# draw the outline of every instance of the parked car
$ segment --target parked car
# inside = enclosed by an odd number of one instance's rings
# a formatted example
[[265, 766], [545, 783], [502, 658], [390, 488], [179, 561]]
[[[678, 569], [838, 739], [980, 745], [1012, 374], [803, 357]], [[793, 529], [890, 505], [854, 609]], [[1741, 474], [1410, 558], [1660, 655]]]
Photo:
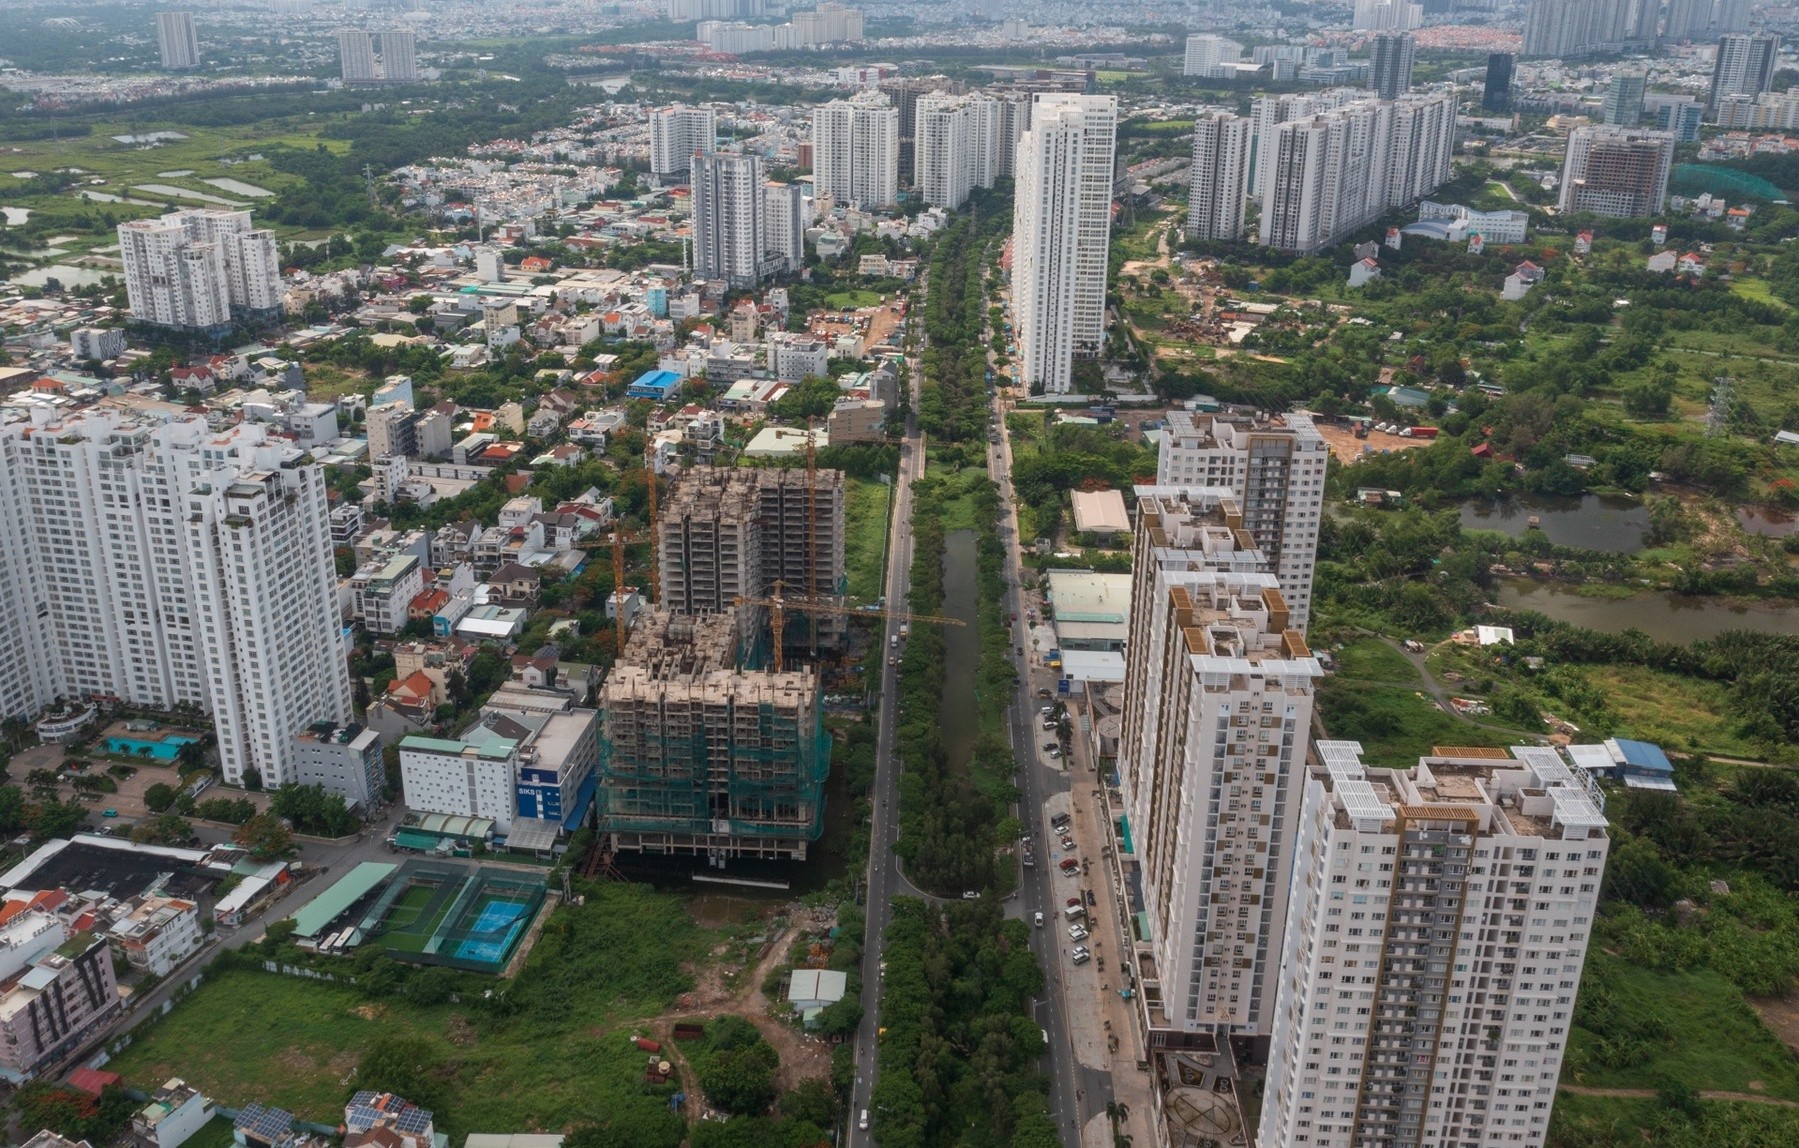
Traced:
[[1096, 900], [1095, 895], [1091, 889], [1085, 890], [1086, 904], [1092, 906], [1096, 906]]
[[1071, 814], [1064, 812], [1054, 815], [1050, 820], [1051, 827], [1060, 828], [1067, 825], [1071, 822]]
[[1082, 946], [1076, 946], [1072, 951], [1071, 957], [1074, 964], [1078, 965], [1083, 963], [1091, 958], [1091, 952], [1086, 948]]
[[1049, 746], [1045, 751], [1047, 756], [1052, 759], [1059, 759], [1062, 755], [1059, 747]]
[[1068, 933], [1071, 941], [1082, 941], [1088, 938], [1089, 934], [1087, 929], [1077, 924], [1069, 926]]
[[978, 891], [968, 890], [962, 894], [963, 900], [976, 900], [980, 897]]
[[1064, 837], [1061, 842], [1064, 852], [1073, 851], [1077, 846], [1073, 839]]
[[1073, 875], [1078, 873], [1079, 869], [1079, 862], [1074, 858], [1065, 858], [1060, 863], [1060, 869], [1066, 874]]

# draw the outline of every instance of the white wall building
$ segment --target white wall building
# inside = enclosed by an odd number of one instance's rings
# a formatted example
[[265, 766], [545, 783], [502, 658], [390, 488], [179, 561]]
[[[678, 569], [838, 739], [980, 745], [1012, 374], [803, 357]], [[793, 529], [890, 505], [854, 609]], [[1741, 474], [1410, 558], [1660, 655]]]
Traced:
[[1213, 34], [1194, 34], [1186, 37], [1183, 75], [1191, 77], [1212, 77], [1218, 74], [1222, 66], [1241, 62], [1243, 55], [1243, 46], [1240, 42]]
[[700, 279], [722, 279], [733, 289], [754, 287], [759, 280], [766, 257], [764, 229], [764, 184], [760, 157], [735, 153], [717, 152], [693, 157], [691, 179], [695, 276]]
[[302, 451], [249, 422], [219, 433], [196, 417], [164, 422], [96, 408], [55, 419], [48, 411], [34, 412], [34, 421], [0, 426], [0, 529], [11, 542], [0, 550], [0, 712], [29, 717], [58, 697], [115, 699], [165, 709], [184, 702], [201, 706], [214, 716], [225, 778], [236, 785], [252, 767], [270, 787], [292, 780], [292, 734], [319, 719], [348, 720], [352, 697], [342, 645], [322, 469]]
[[126, 336], [123, 330], [115, 328], [80, 327], [70, 332], [70, 345], [72, 357], [81, 360], [103, 361], [115, 358], [124, 353], [126, 346]]
[[410, 603], [424, 588], [424, 574], [418, 555], [405, 553], [383, 561], [371, 562], [358, 569], [351, 580], [354, 614], [372, 634], [397, 634], [408, 624]]
[[348, 805], [365, 811], [382, 800], [386, 782], [380, 735], [376, 730], [353, 724], [347, 726], [322, 721], [299, 732], [295, 738], [295, 784], [318, 785], [343, 797]]
[[1451, 91], [1406, 95], [1391, 101], [1366, 99], [1303, 119], [1279, 124], [1273, 132], [1260, 235], [1264, 245], [1287, 251], [1310, 254], [1334, 243], [1388, 211], [1423, 198], [1450, 178], [1456, 104]]
[[801, 272], [805, 265], [805, 231], [812, 221], [812, 200], [805, 193], [805, 184], [770, 181], [763, 187], [763, 209], [765, 272], [775, 274]]
[[1188, 213], [1184, 231], [1189, 239], [1235, 241], [1244, 237], [1247, 175], [1250, 153], [1250, 119], [1225, 111], [1204, 111], [1196, 118], [1190, 174]]
[[1621, 218], [1660, 215], [1665, 204], [1677, 144], [1673, 133], [1602, 125], [1576, 127], [1569, 135], [1557, 206], [1562, 213], [1590, 213]]
[[1137, 964], [1146, 1027], [1173, 1033], [1260, 1037], [1271, 1030], [1298, 807], [1319, 665], [1306, 646], [1273, 575], [1260, 571], [1268, 556], [1239, 547], [1244, 517], [1227, 489], [1139, 487], [1123, 721], [1117, 759], [1132, 848], [1149, 934], [1137, 951], [1154, 959]]
[[188, 12], [166, 11], [156, 13], [156, 24], [162, 68], [172, 70], [198, 67], [199, 51], [193, 16]]
[[1259, 1142], [1309, 1148], [1345, 1148], [1364, 1143], [1404, 1143], [1436, 1148], [1479, 1143], [1540, 1147], [1544, 1142], [1609, 847], [1606, 817], [1552, 747], [1515, 748], [1515, 758], [1426, 758], [1410, 769], [1367, 769], [1354, 742], [1322, 742], [1306, 775]]
[[1218, 487], [1232, 491], [1256, 545], [1267, 557], [1291, 612], [1292, 626], [1303, 633], [1309, 621], [1319, 524], [1323, 511], [1327, 448], [1309, 416], [1295, 412], [1273, 418], [1241, 419], [1176, 411], [1169, 415], [1158, 458], [1157, 483], [1162, 486]]
[[899, 114], [886, 95], [877, 90], [866, 90], [846, 99], [833, 100], [814, 110], [813, 165], [815, 194], [829, 196], [836, 205], [865, 209], [892, 206], [898, 197]]
[[917, 98], [914, 144], [916, 182], [920, 196], [930, 205], [954, 211], [963, 205], [974, 188], [991, 188], [999, 171], [998, 154], [1001, 132], [1000, 102], [979, 92], [963, 95], [933, 91]]
[[159, 977], [165, 976], [200, 947], [203, 939], [199, 921], [199, 906], [191, 900], [151, 895], [124, 916], [115, 921], [108, 932], [109, 938], [132, 967]]
[[1072, 387], [1072, 359], [1097, 355], [1104, 345], [1105, 297], [1116, 126], [1116, 98], [1111, 96], [1042, 94], [1033, 108], [1031, 128], [1019, 139], [1014, 167], [1017, 173], [1013, 249], [1012, 298], [1019, 351], [1020, 377], [1031, 390], [1066, 394]]
[[650, 163], [652, 176], [658, 184], [679, 183], [686, 179], [696, 154], [711, 154], [716, 148], [716, 115], [713, 107], [673, 105], [665, 108], [652, 109], [650, 113]]
[[497, 833], [508, 833], [514, 814], [519, 754], [518, 742], [493, 736], [476, 743], [416, 736], [404, 737], [399, 744], [405, 804], [411, 810], [477, 817], [494, 820]]
[[1356, 0], [1354, 7], [1353, 30], [1386, 31], [1408, 31], [1422, 26], [1422, 4], [1407, 3], [1402, 0]]
[[153, 1093], [145, 1106], [134, 1115], [131, 1128], [141, 1142], [159, 1148], [178, 1148], [214, 1118], [216, 1109], [211, 1100], [178, 1078], [171, 1078]]
[[345, 84], [412, 83], [419, 79], [416, 57], [416, 34], [409, 31], [392, 30], [384, 31], [342, 30], [337, 33], [340, 58], [341, 78]]
[[279, 315], [283, 301], [279, 255], [273, 232], [253, 227], [250, 212], [209, 208], [174, 211], [153, 220], [135, 220], [119, 224], [117, 231], [130, 311], [134, 319], [161, 326], [199, 330], [215, 329], [230, 324], [234, 317], [265, 318]]

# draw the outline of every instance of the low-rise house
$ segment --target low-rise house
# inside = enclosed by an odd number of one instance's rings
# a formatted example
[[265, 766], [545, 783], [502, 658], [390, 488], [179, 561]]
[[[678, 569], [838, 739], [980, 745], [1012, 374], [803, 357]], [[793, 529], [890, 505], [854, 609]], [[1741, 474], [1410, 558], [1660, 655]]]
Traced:
[[157, 1148], [178, 1148], [214, 1118], [216, 1111], [213, 1102], [179, 1078], [171, 1078], [153, 1093], [148, 1103], [132, 1117], [132, 1130], [140, 1143]]
[[91, 933], [80, 933], [53, 952], [41, 956], [0, 994], [0, 1077], [18, 1083], [31, 1079], [41, 1070], [55, 1063], [105, 1026], [122, 1010], [110, 948], [104, 940]]
[[130, 967], [160, 978], [167, 975], [201, 947], [203, 940], [199, 919], [199, 906], [193, 901], [171, 897], [151, 896], [113, 923], [109, 932], [111, 940]]
[[355, 1093], [345, 1108], [343, 1148], [440, 1148], [438, 1135], [434, 1130], [433, 1113], [393, 1094], [366, 1090]]
[[244, 1148], [325, 1148], [326, 1140], [295, 1128], [295, 1118], [284, 1110], [253, 1101], [241, 1107], [234, 1123], [233, 1137], [236, 1143]]
[[489, 592], [489, 601], [508, 606], [534, 607], [539, 599], [541, 584], [541, 574], [535, 569], [513, 562], [508, 562], [496, 570], [488, 580]]

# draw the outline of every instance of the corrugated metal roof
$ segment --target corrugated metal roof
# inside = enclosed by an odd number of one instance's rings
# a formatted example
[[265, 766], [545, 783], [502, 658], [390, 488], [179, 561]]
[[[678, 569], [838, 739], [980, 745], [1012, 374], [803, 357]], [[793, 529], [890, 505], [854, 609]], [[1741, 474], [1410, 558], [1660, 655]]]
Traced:
[[294, 914], [292, 919], [296, 922], [295, 936], [314, 937], [344, 913], [357, 901], [390, 877], [398, 867], [391, 863], [363, 862]]

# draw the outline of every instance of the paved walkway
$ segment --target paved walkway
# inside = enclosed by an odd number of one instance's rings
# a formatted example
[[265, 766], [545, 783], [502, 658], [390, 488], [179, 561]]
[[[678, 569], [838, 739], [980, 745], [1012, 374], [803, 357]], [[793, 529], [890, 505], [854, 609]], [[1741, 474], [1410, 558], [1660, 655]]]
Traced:
[[[1697, 1094], [1702, 1099], [1753, 1103], [1795, 1109], [1799, 1109], [1799, 1101], [1766, 1096], [1752, 1093], [1718, 1090], [1699, 1090]], [[1659, 1094], [1652, 1089], [1595, 1087], [1560, 1084], [1557, 1090], [1573, 1094], [1607, 1098], [1656, 1099]]]

